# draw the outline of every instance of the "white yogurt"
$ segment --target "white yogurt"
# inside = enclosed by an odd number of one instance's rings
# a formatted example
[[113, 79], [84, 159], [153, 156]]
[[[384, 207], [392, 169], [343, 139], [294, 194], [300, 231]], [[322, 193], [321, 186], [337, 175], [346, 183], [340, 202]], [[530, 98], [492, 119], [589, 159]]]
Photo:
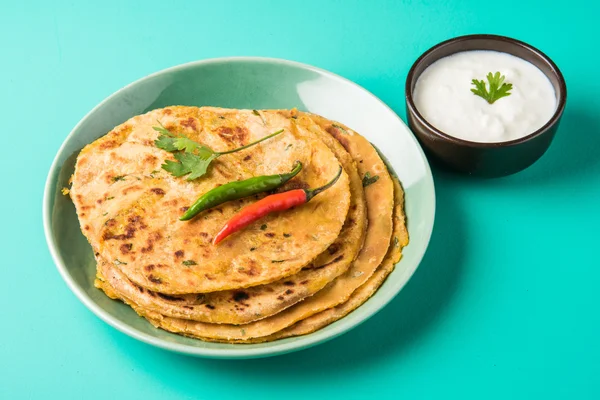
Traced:
[[[557, 107], [557, 102], [554, 89], [548, 78], [534, 65], [522, 59], [506, 53], [491, 51], [465, 51], [440, 59], [427, 68], [420, 76], [415, 87], [413, 97], [419, 113], [431, 124], [446, 134], [469, 141], [490, 143], [508, 141], [527, 136], [543, 126], [553, 115]], [[472, 79], [483, 80], [489, 91], [489, 85], [485, 75], [498, 71], [505, 76], [505, 82], [513, 85], [510, 96], [501, 98], [491, 104], [481, 97], [472, 93]]]

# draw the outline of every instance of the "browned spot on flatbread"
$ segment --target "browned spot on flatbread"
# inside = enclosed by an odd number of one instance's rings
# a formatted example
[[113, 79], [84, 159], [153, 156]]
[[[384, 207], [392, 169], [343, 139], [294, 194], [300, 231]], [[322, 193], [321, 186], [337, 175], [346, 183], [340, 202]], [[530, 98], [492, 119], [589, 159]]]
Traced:
[[127, 244], [122, 244], [119, 248], [122, 254], [128, 254], [131, 252], [133, 245], [132, 243], [125, 243]]
[[151, 192], [158, 195], [165, 195], [165, 191], [161, 188], [153, 188], [149, 190], [151, 191]]
[[182, 258], [184, 255], [184, 250], [177, 250], [174, 254], [176, 258]]
[[287, 286], [295, 286], [295, 283], [292, 281], [285, 281], [283, 284]]
[[114, 131], [114, 135], [116, 136], [120, 136], [123, 138], [127, 135], [133, 131], [133, 129], [132, 125], [128, 124], [124, 124], [126, 125], [122, 125], [117, 131]]
[[320, 266], [310, 266], [302, 269], [305, 270], [309, 270], [311, 269], [316, 270], [324, 268], [340, 261], [344, 258], [344, 254], [341, 254], [333, 260], [328, 263], [324, 264]]
[[237, 147], [242, 146], [246, 142], [249, 133], [247, 127], [236, 126], [232, 128], [227, 126], [222, 126], [217, 129], [217, 134], [226, 142]]
[[252, 276], [256, 276], [258, 273], [258, 271], [256, 267], [256, 261], [252, 259], [251, 258], [248, 262], [248, 268], [244, 269], [245, 270], [239, 271], [247, 275]]
[[248, 293], [243, 291], [238, 291], [233, 293], [233, 300], [236, 302], [242, 302], [245, 300], [249, 299], [250, 297]]
[[210, 304], [205, 304], [205, 307], [209, 309], [214, 310], [215, 308], [216, 307]]
[[180, 122], [181, 126], [183, 126], [189, 128], [190, 128], [195, 131], [197, 130], [197, 127], [196, 120], [192, 117], [187, 118], [187, 119]]
[[[125, 227], [125, 233], [117, 234], [108, 230], [103, 233], [102, 238], [105, 240], [121, 240], [130, 239], [135, 236], [135, 232], [139, 229], [144, 229], [147, 227], [144, 223], [141, 217], [137, 215], [133, 215], [128, 218], [128, 223]], [[115, 219], [110, 219], [105, 222], [105, 226], [110, 227], [108, 228], [114, 227], [117, 223]]]
[[115, 140], [109, 140], [103, 142], [99, 145], [99, 149], [104, 150], [112, 149], [118, 147], [120, 143]]
[[184, 299], [179, 297], [172, 296], [158, 292], [156, 294], [160, 297], [165, 300], [177, 302], [178, 301], [184, 301]]
[[149, 164], [155, 164], [158, 160], [159, 159], [155, 156], [151, 154], [148, 154], [144, 156], [143, 162]]
[[339, 250], [340, 246], [338, 243], [333, 243], [333, 244], [329, 246], [327, 250], [330, 255], [332, 255], [336, 253]]
[[154, 244], [162, 238], [161, 232], [155, 231], [149, 234], [146, 244], [146, 246], [141, 248], [141, 253], [146, 253], [151, 252], [154, 248]]
[[151, 282], [158, 284], [160, 284], [162, 283], [162, 279], [159, 277], [154, 276], [153, 274], [149, 274], [148, 276], [148, 280]]

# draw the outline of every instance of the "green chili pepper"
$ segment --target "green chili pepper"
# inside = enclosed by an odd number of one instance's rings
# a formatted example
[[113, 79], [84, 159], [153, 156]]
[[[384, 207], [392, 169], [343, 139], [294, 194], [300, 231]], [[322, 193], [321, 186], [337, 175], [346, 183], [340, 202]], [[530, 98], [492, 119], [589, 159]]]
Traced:
[[246, 180], [231, 182], [213, 189], [206, 193], [196, 200], [192, 206], [179, 218], [183, 222], [191, 219], [203, 211], [229, 201], [235, 200], [276, 189], [297, 175], [302, 169], [302, 163], [298, 160], [290, 173], [283, 174], [253, 177]]

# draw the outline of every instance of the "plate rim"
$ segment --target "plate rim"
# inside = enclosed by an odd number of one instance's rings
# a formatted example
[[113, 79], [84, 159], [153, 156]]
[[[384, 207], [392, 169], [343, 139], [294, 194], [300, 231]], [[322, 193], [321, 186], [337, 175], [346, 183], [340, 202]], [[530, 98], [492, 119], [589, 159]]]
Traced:
[[[429, 163], [421, 146], [408, 126], [393, 109], [371, 92], [360, 85], [342, 76], [324, 69], [300, 62], [277, 58], [249, 56], [234, 56], [213, 58], [193, 61], [162, 69], [142, 77], [122, 87], [104, 99], [83, 116], [64, 139], [52, 162], [45, 183], [42, 204], [42, 214], [45, 239], [54, 263], [64, 281], [77, 298], [93, 313], [106, 323], [121, 332], [144, 343], [163, 349], [178, 353], [200, 357], [226, 359], [236, 359], [266, 357], [274, 356], [300, 350], [329, 341], [353, 329], [373, 316], [387, 305], [405, 286], [421, 263], [430, 242], [435, 220], [436, 200], [434, 180]], [[386, 109], [405, 126], [420, 155], [425, 167], [426, 185], [430, 187], [432, 195], [432, 204], [425, 244], [417, 252], [414, 267], [407, 270], [393, 285], [389, 295], [380, 299], [380, 306], [346, 325], [342, 325], [332, 332], [326, 332], [319, 330], [309, 334], [297, 337], [292, 341], [283, 340], [271, 342], [271, 346], [255, 348], [250, 344], [231, 344], [231, 349], [204, 348], [166, 341], [151, 335], [141, 332], [107, 312], [94, 302], [74, 280], [68, 272], [67, 268], [52, 239], [52, 218], [51, 199], [54, 195], [57, 177], [60, 170], [59, 159], [68, 143], [87, 119], [101, 107], [131, 87], [160, 75], [198, 66], [231, 62], [257, 62], [278, 64], [312, 71], [343, 83], [361, 91]], [[372, 298], [370, 298], [348, 315], [361, 309]]]

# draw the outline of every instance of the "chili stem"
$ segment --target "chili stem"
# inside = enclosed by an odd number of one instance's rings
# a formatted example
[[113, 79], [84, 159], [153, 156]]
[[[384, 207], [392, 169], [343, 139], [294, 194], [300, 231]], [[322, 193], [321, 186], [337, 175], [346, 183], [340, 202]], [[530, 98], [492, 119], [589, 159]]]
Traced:
[[335, 177], [330, 180], [329, 182], [322, 186], [317, 188], [305, 190], [307, 200], [305, 201], [308, 201], [320, 193], [326, 190], [335, 184], [341, 175], [343, 168], [340, 166], [338, 171]]
[[281, 133], [285, 130], [283, 129], [280, 130], [274, 133], [264, 137], [258, 140], [238, 148], [222, 152], [216, 152], [214, 153], [218, 156], [229, 154], [243, 150], [261, 142], [264, 141]]

